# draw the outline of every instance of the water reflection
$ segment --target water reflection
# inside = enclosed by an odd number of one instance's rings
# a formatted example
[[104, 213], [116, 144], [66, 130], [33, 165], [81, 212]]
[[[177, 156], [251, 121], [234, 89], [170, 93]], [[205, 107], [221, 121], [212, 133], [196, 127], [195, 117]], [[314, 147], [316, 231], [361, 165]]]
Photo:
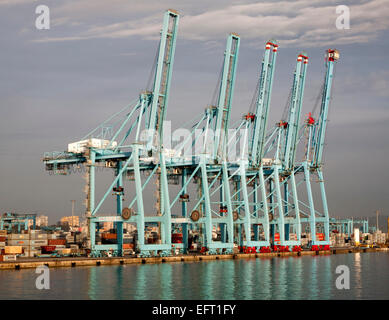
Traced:
[[302, 263], [302, 259], [298, 258], [299, 257], [295, 257], [287, 260], [288, 263], [287, 268], [288, 269], [287, 276], [286, 282], [287, 280], [287, 294], [285, 299], [300, 299], [303, 289], [303, 283], [304, 275], [302, 267], [303, 267]]
[[256, 294], [254, 298], [255, 299], [271, 299], [271, 292], [272, 284], [271, 277], [272, 275], [271, 270], [271, 266], [270, 262], [274, 259], [259, 259], [257, 264], [257, 268], [256, 272], [259, 276], [259, 280], [258, 282], [262, 292], [261, 294], [257, 293]]
[[217, 286], [218, 277], [216, 277], [214, 272], [214, 268], [216, 261], [212, 261], [208, 262], [201, 262], [201, 268], [204, 273], [204, 275], [202, 279], [203, 285], [202, 284], [204, 295], [204, 299], [215, 299], [214, 295], [213, 294], [213, 288], [216, 284]]
[[95, 300], [97, 299], [96, 295], [98, 282], [97, 277], [97, 268], [91, 268], [89, 273], [88, 274], [88, 282], [89, 284], [88, 295], [91, 300]]
[[312, 262], [310, 265], [310, 271], [308, 275], [307, 273], [307, 279], [306, 277], [307, 284], [309, 288], [309, 294], [310, 292], [308, 299], [317, 299], [318, 292], [318, 288], [317, 269], [317, 261], [318, 257], [312, 257], [311, 256]]
[[174, 299], [174, 297], [172, 289], [172, 264], [161, 264], [163, 265], [159, 265], [158, 272], [159, 288], [155, 288], [161, 293], [160, 298], [161, 299], [166, 300], [170, 300]]
[[[388, 286], [383, 287], [378, 274], [365, 276], [370, 277], [368, 281], [363, 282], [363, 271], [368, 269], [361, 266], [369, 263], [367, 254], [363, 255], [358, 254], [347, 256], [323, 256], [287, 257], [210, 261], [186, 263], [176, 263], [95, 267], [84, 269], [84, 274], [78, 275], [78, 280], [81, 284], [87, 272], [87, 298], [92, 299], [183, 299], [187, 300], [196, 299], [311, 299], [359, 298], [374, 297], [374, 286], [381, 286], [380, 298], [387, 298], [389, 294]], [[336, 275], [332, 269], [341, 264], [349, 264], [351, 268], [351, 290], [347, 292], [339, 292], [335, 287], [335, 281]], [[385, 254], [385, 259], [379, 260], [381, 264], [380, 270], [387, 270], [389, 266], [389, 260]], [[71, 276], [80, 271], [73, 267], [66, 275], [66, 282], [74, 281]], [[65, 289], [63, 295], [71, 294]], [[371, 258], [376, 263], [377, 256]], [[21, 277], [15, 273], [16, 279]], [[80, 290], [83, 285], [78, 284]]]
[[330, 299], [332, 290], [334, 290], [335, 284], [335, 280], [333, 280], [333, 276], [331, 262], [331, 256], [324, 256], [323, 259], [324, 260], [322, 264], [323, 267], [319, 274], [321, 274], [323, 279], [321, 280], [320, 287], [320, 291], [323, 295], [323, 299]]
[[356, 298], [360, 299], [362, 294], [362, 283], [361, 276], [362, 272], [361, 259], [361, 254], [359, 253], [355, 253], [354, 258], [355, 279], [356, 284], [355, 285], [355, 292]]

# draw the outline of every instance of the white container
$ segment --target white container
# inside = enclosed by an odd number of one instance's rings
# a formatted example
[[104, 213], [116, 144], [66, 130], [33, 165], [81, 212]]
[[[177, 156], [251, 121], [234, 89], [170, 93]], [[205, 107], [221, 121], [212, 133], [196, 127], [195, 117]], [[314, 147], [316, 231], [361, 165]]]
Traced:
[[39, 250], [37, 251], [41, 250], [41, 246], [30, 246], [29, 249], [31, 251], [36, 251]]
[[29, 240], [30, 236], [29, 234], [9, 234], [8, 237], [9, 240]]
[[117, 145], [117, 141], [113, 141], [111, 145], [110, 144], [110, 140], [98, 139], [93, 138], [91, 139], [83, 140], [68, 144], [68, 152], [77, 153], [84, 153], [88, 147], [91, 147], [101, 149], [106, 149], [110, 145], [109, 149], [114, 149]]
[[3, 261], [16, 261], [17, 258], [16, 255], [4, 255], [3, 257]]
[[38, 233], [40, 234], [31, 234], [31, 239], [37, 240], [40, 239], [46, 240], [48, 239], [48, 235], [43, 233]]
[[39, 239], [37, 240], [30, 240], [30, 245], [33, 246], [44, 246], [48, 245], [48, 241], [46, 240]]
[[30, 244], [30, 240], [8, 240], [7, 242], [9, 246], [29, 246]]

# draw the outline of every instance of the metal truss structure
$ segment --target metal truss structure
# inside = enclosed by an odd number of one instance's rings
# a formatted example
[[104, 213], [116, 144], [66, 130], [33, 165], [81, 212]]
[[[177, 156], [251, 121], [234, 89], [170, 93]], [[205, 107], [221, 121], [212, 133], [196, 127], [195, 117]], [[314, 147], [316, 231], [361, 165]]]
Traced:
[[361, 233], [368, 233], [369, 231], [369, 223], [367, 218], [365, 219], [353, 219], [355, 218], [340, 219], [330, 218], [330, 232], [335, 230], [340, 233], [347, 234], [350, 238], [353, 233], [356, 226], [363, 232]]
[[[259, 252], [301, 250], [301, 234], [304, 227], [311, 234], [311, 250], [326, 249], [329, 245], [329, 217], [322, 168], [322, 160], [334, 66], [339, 57], [338, 51], [329, 49], [326, 53], [326, 71], [324, 84], [321, 93], [321, 106], [317, 121], [311, 117], [301, 123], [301, 115], [308, 59], [305, 53], [298, 54], [290, 97], [286, 107], [285, 118], [269, 131], [267, 127], [278, 46], [275, 40], [267, 41], [257, 88], [250, 112], [235, 124], [230, 125], [230, 118], [235, 82], [240, 40], [239, 35], [233, 33], [228, 35], [220, 81], [218, 85], [216, 102], [205, 110], [188, 130], [192, 133], [173, 149], [164, 148], [164, 122], [168, 103], [178, 28], [179, 14], [171, 9], [165, 13], [154, 73], [153, 89], [141, 93], [136, 102], [113, 115], [80, 141], [69, 145], [68, 152], [49, 152], [44, 155], [45, 168], [58, 174], [65, 174], [71, 168], [83, 166], [87, 167], [87, 207], [86, 214], [89, 221], [89, 231], [91, 255], [100, 256], [104, 251], [111, 250], [117, 255], [123, 255], [123, 222], [136, 223], [137, 233], [137, 250], [141, 256], [159, 255], [164, 256], [188, 251], [188, 230], [197, 230], [201, 236], [202, 251], [211, 254], [231, 253], [237, 244], [246, 252]], [[102, 197], [96, 201], [95, 190], [96, 168], [102, 166], [114, 170], [115, 176]], [[117, 244], [97, 244], [95, 237], [97, 224], [108, 221], [114, 222], [117, 235]], [[145, 223], [158, 223], [160, 238], [158, 243], [150, 244], [145, 241]], [[112, 193], [116, 199], [116, 216], [99, 216], [98, 212], [104, 202]], [[311, 182], [313, 175], [318, 177], [323, 212], [319, 212], [315, 205]], [[145, 210], [145, 203], [149, 201], [148, 190], [153, 184], [153, 180], [156, 186], [156, 209], [154, 214]], [[172, 243], [172, 232], [175, 228], [182, 230], [183, 243]], [[298, 146], [303, 144], [305, 148], [301, 160], [297, 160]], [[124, 199], [124, 189], [134, 193], [131, 200]], [[239, 155], [233, 160], [229, 153], [239, 147]], [[324, 229], [324, 239], [317, 239], [317, 231]], [[212, 235], [214, 230], [220, 231], [220, 238], [216, 240]], [[302, 200], [301, 194], [306, 195], [307, 201]], [[187, 152], [197, 146], [196, 152]], [[291, 233], [296, 234], [296, 238], [291, 239]]]
[[20, 234], [22, 227], [24, 230], [28, 230], [30, 220], [31, 222], [32, 220], [32, 226], [34, 230], [36, 226], [36, 214], [28, 214], [8, 213], [4, 213], [0, 218], [0, 230], [5, 230], [12, 231], [14, 226], [17, 226], [18, 232]]

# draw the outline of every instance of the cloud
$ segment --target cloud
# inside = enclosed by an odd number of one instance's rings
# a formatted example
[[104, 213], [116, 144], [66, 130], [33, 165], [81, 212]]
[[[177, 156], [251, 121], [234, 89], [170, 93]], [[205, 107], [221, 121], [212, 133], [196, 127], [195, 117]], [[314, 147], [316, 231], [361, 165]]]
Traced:
[[389, 97], [389, 71], [387, 70], [383, 70], [376, 72], [369, 75], [369, 81], [368, 81], [374, 93], [382, 97]]
[[[347, 30], [338, 30], [335, 24], [337, 17], [336, 11], [337, 1], [315, 1], [301, 0], [299, 1], [270, 1], [258, 3], [220, 4], [218, 8], [205, 9], [201, 12], [195, 13], [193, 8], [188, 7], [186, 11], [181, 11], [182, 15], [179, 28], [179, 37], [190, 40], [211, 41], [222, 41], [229, 32], [239, 33], [243, 39], [253, 45], [261, 44], [270, 38], [275, 38], [279, 40], [282, 46], [294, 47], [298, 46], [311, 47], [368, 42], [378, 37], [381, 31], [389, 29], [389, 10], [384, 10], [387, 0], [357, 1], [350, 2], [349, 6], [351, 15], [351, 28]], [[95, 20], [99, 20], [104, 10], [112, 13], [108, 16], [120, 17], [130, 9], [129, 5], [120, 6], [121, 0], [115, 0], [108, 7], [105, 2], [98, 1], [93, 3], [82, 1], [72, 5], [68, 4], [56, 9], [56, 14], [61, 16], [57, 18], [60, 25], [65, 26], [66, 21], [76, 23], [75, 19], [86, 19], [83, 13], [88, 12], [89, 18], [94, 16], [94, 24], [86, 24], [86, 29], [79, 31], [75, 34], [58, 37], [49, 37], [34, 40], [41, 42], [74, 40], [98, 38], [125, 38], [133, 36], [139, 36], [145, 39], [157, 39], [161, 25], [162, 4], [155, 8], [144, 4], [131, 6], [132, 14], [141, 12], [144, 18], [139, 18], [138, 14], [133, 19], [111, 23], [103, 22], [96, 24]]]
[[37, 0], [0, 0], [0, 6], [2, 5], [7, 6], [11, 6], [23, 4], [37, 2]]

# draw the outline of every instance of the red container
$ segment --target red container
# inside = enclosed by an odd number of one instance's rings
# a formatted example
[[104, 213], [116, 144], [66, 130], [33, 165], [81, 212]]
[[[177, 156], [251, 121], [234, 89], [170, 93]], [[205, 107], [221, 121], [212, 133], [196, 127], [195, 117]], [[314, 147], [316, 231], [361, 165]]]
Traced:
[[66, 239], [48, 239], [48, 245], [51, 246], [62, 245], [66, 245]]
[[279, 233], [275, 233], [274, 236], [274, 241], [280, 241], [280, 234]]
[[6, 242], [7, 238], [8, 237], [0, 236], [0, 242]]
[[317, 239], [315, 240], [320, 241], [324, 241], [324, 233], [316, 233], [316, 237]]
[[134, 248], [134, 244], [130, 243], [124, 243], [123, 245], [123, 249], [133, 249]]
[[172, 243], [183, 243], [183, 237], [182, 233], [176, 233], [172, 234]]
[[54, 250], [55, 252], [56, 246], [41, 246], [42, 252], [43, 254], [48, 253], [52, 253]]

